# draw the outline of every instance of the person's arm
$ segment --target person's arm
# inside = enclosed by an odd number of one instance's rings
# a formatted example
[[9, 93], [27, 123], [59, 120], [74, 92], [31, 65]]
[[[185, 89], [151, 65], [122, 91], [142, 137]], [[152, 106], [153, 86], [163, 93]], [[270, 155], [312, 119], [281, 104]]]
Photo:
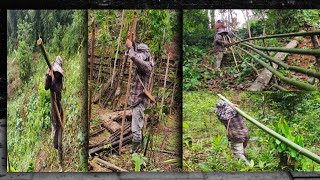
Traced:
[[56, 72], [55, 71], [53, 84], [52, 87], [53, 85], [53, 90], [56, 92], [60, 92], [62, 91], [63, 83], [63, 77], [60, 73]]
[[225, 46], [228, 46], [229, 44], [229, 43], [223, 40], [223, 36], [221, 35], [217, 35], [215, 40], [217, 44]]
[[51, 73], [49, 69], [47, 73], [46, 72], [45, 86], [45, 90], [47, 90], [51, 87], [52, 83], [52, 76], [51, 78], [50, 74]]
[[151, 73], [152, 69], [152, 67], [151, 62], [147, 61], [144, 60], [147, 58], [143, 53], [136, 53], [133, 48], [134, 47], [131, 47], [128, 52], [128, 55], [137, 67], [140, 71], [141, 70], [147, 74]]

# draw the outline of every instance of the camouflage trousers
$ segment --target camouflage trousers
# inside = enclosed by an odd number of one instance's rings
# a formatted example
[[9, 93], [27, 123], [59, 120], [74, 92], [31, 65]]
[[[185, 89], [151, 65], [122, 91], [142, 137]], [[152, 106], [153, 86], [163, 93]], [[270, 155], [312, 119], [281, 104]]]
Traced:
[[[59, 124], [58, 126], [57, 123], [57, 122], [52, 121], [52, 136], [54, 147], [54, 148], [58, 150], [59, 164], [60, 171], [63, 171], [63, 149], [62, 145], [63, 131]], [[53, 119], [52, 117], [51, 119]]]
[[142, 139], [142, 130], [144, 123], [144, 112], [145, 108], [141, 102], [140, 104], [134, 107], [132, 111], [132, 121], [131, 126], [132, 128], [133, 140], [131, 141], [136, 142], [140, 142]]
[[224, 53], [222, 52], [216, 52], [215, 58], [216, 60], [214, 64], [214, 68], [219, 69], [220, 69], [221, 64], [223, 57]]

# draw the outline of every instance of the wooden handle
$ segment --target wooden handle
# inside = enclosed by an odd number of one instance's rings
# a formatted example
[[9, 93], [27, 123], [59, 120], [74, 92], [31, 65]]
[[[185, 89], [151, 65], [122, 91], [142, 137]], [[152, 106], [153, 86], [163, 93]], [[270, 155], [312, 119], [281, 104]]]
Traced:
[[43, 42], [41, 38], [40, 37], [37, 41], [37, 45], [40, 46], [42, 53], [43, 54], [47, 64], [50, 70], [52, 69], [52, 67], [50, 63], [50, 61], [47, 54], [45, 50], [45, 48], [43, 44]]

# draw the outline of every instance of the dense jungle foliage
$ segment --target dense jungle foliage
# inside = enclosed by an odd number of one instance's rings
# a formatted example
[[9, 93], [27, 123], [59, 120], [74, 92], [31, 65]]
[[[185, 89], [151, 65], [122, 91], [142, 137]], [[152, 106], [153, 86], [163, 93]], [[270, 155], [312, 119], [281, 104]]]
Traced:
[[[144, 113], [150, 118], [149, 124], [155, 123], [152, 127], [148, 127], [144, 133], [144, 147], [148, 145], [148, 149], [145, 154], [143, 152], [131, 154], [131, 144], [122, 147], [122, 152], [120, 157], [118, 154], [118, 148], [113, 151], [105, 150], [101, 152], [90, 155], [89, 162], [93, 171], [112, 171], [109, 169], [95, 164], [94, 157], [102, 158], [115, 165], [130, 171], [151, 171], [166, 172], [179, 171], [180, 163], [179, 149], [180, 145], [180, 137], [179, 128], [180, 120], [178, 115], [181, 102], [180, 99], [179, 82], [176, 76], [180, 53], [178, 44], [179, 40], [179, 12], [174, 10], [137, 10], [138, 20], [136, 30], [136, 44], [143, 43], [147, 44], [154, 63], [154, 70], [152, 91], [152, 95], [156, 98], [156, 102], [151, 104]], [[124, 67], [123, 80], [120, 71], [122, 64], [125, 60], [125, 44], [132, 21], [133, 21], [134, 10], [90, 10], [88, 26], [89, 28], [89, 50], [90, 62], [92, 57], [92, 23], [94, 20], [95, 28], [95, 40], [93, 70], [93, 79], [92, 84], [93, 100], [99, 94], [101, 94], [98, 104], [92, 104], [92, 117], [90, 123], [90, 132], [94, 132], [94, 128], [102, 122], [101, 115], [123, 110], [126, 102], [126, 92], [129, 70], [129, 63]], [[106, 129], [103, 133], [89, 138], [89, 146], [110, 138], [110, 132]], [[168, 54], [170, 54], [170, 58], [165, 90], [163, 91]], [[172, 153], [164, 153], [160, 151], [168, 151]], [[164, 93], [164, 103], [161, 102]], [[117, 124], [122, 125], [120, 120]], [[136, 66], [133, 64], [134, 72]], [[130, 123], [131, 118], [127, 119]], [[127, 109], [132, 108], [128, 106]]]
[[[276, 171], [320, 171], [320, 165], [287, 146], [274, 138], [244, 118], [250, 134], [250, 139], [248, 147], [246, 148], [248, 160], [251, 161], [251, 166], [246, 166], [240, 161], [233, 157], [231, 147], [226, 135], [226, 130], [222, 123], [217, 119], [217, 115], [212, 111], [216, 104], [221, 99], [217, 96], [218, 92], [190, 91], [192, 92], [185, 92], [183, 96], [183, 164], [184, 171]], [[308, 93], [299, 93], [267, 92], [263, 93], [226, 91], [220, 93], [233, 103], [238, 104], [240, 109], [266, 126], [294, 142], [316, 154], [320, 153], [319, 143], [320, 103], [320, 92]]]
[[[272, 10], [240, 10], [243, 14], [236, 14], [234, 10], [200, 10], [184, 10], [183, 19], [183, 86], [184, 90], [196, 90], [205, 88], [214, 89], [218, 89], [215, 87], [210, 88], [210, 83], [217, 83], [210, 80], [221, 78], [225, 79], [218, 82], [218, 86], [223, 88], [228, 87], [228, 90], [243, 90], [246, 84], [251, 84], [257, 76], [256, 72], [261, 72], [262, 66], [254, 61], [250, 57], [234, 47], [234, 53], [236, 58], [237, 66], [233, 57], [231, 51], [226, 52], [224, 59], [222, 62], [223, 72], [218, 73], [214, 71], [212, 66], [215, 61], [213, 46], [215, 31], [212, 25], [219, 19], [224, 21], [230, 31], [229, 36], [235, 40], [239, 40], [232, 34], [235, 33], [239, 38], [244, 39], [249, 37], [248, 26], [249, 24], [251, 37], [277, 34], [298, 32], [302, 30], [310, 31], [310, 26], [320, 30], [320, 10]], [[314, 57], [309, 59], [309, 56], [294, 56], [286, 58], [288, 64], [315, 70], [315, 61]], [[277, 47], [284, 47], [292, 38], [288, 37], [286, 38], [275, 38], [252, 41], [250, 42], [260, 46]], [[311, 40], [300, 36], [298, 47], [304, 49], [312, 47]], [[314, 81], [310, 78], [304, 77], [302, 78], [298, 76], [283, 72], [282, 68], [280, 72], [290, 77], [303, 80]], [[244, 23], [240, 25], [240, 16], [247, 18]], [[275, 52], [270, 52], [271, 57], [275, 55]]]
[[85, 171], [87, 168], [85, 159], [83, 152], [84, 135], [81, 126], [82, 120], [80, 111], [82, 102], [80, 98], [83, 94], [81, 91], [83, 85], [81, 81], [82, 74], [80, 70], [82, 61], [80, 51], [85, 33], [84, 25], [85, 17], [85, 11], [63, 10], [9, 10], [7, 13], [7, 48], [8, 52], [7, 59], [8, 109], [7, 120], [8, 125], [7, 134], [7, 140], [8, 154], [11, 166], [18, 172], [53, 171], [58, 171], [58, 151], [54, 149], [51, 133], [50, 106], [50, 90], [46, 91], [44, 87], [45, 79], [45, 74], [48, 68], [39, 47], [36, 46], [36, 40], [40, 37], [42, 38], [51, 63], [53, 63], [59, 54], [63, 60], [64, 77], [62, 95], [62, 106], [64, 110], [64, 126], [63, 143], [65, 171]]

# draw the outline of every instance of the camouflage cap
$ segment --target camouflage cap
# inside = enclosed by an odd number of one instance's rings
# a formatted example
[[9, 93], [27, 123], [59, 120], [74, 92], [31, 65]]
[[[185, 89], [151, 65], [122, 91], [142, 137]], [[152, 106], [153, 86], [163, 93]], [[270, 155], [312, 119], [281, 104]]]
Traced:
[[58, 72], [63, 76], [62, 62], [62, 58], [59, 56], [57, 56], [55, 61], [53, 65], [53, 70], [54, 72]]
[[220, 100], [220, 101], [216, 103], [216, 107], [221, 108], [221, 107], [225, 107], [227, 104], [228, 103], [222, 100]]
[[137, 46], [137, 50], [143, 50], [147, 51], [149, 48], [146, 44], [142, 43], [141, 43]]

